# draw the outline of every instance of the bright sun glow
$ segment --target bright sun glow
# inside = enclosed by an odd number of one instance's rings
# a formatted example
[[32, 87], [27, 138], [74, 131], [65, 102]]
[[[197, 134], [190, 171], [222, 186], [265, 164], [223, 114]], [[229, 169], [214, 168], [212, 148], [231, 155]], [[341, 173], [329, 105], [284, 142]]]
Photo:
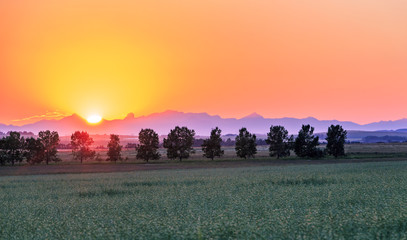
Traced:
[[89, 123], [93, 123], [94, 124], [100, 122], [102, 119], [102, 117], [98, 115], [92, 115], [88, 117], [87, 120]]

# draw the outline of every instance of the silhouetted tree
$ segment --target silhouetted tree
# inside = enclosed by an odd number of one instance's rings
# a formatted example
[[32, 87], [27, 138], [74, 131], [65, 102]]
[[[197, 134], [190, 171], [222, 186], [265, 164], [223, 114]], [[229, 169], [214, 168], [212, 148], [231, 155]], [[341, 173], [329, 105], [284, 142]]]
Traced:
[[217, 127], [211, 131], [210, 138], [204, 140], [202, 146], [203, 156], [209, 158], [214, 159], [214, 157], [219, 157], [223, 156], [224, 152], [221, 148], [222, 139], [221, 136], [221, 130]]
[[292, 148], [293, 142], [293, 136], [288, 137], [288, 131], [282, 126], [273, 126], [273, 124], [270, 128], [270, 132], [267, 135], [266, 143], [270, 145], [269, 150], [270, 156], [276, 156], [278, 160], [278, 158], [288, 156], [290, 155], [290, 149]]
[[239, 134], [236, 138], [235, 148], [237, 156], [241, 158], [247, 158], [254, 157], [257, 152], [256, 145], [257, 147], [256, 140], [256, 136], [255, 134], [251, 134], [246, 128], [242, 128], [239, 130]]
[[5, 139], [4, 137], [0, 139], [0, 165], [3, 166], [7, 163], [7, 156], [5, 146]]
[[10, 133], [9, 131], [9, 136], [5, 137], [2, 144], [3, 151], [3, 157], [5, 162], [11, 163], [12, 166], [16, 163], [14, 162], [20, 162], [23, 160], [24, 156], [23, 152], [24, 150], [24, 138], [20, 137], [20, 133], [18, 132], [11, 131]]
[[314, 129], [314, 128], [309, 125], [302, 125], [302, 127], [298, 134], [297, 138], [295, 139], [294, 146], [294, 150], [295, 154], [299, 157], [308, 157], [315, 158], [322, 157], [324, 152], [316, 147], [319, 145], [319, 137], [313, 135]]
[[160, 158], [161, 156], [158, 151], [159, 147], [159, 138], [157, 133], [152, 129], [142, 129], [139, 133], [139, 144], [136, 145], [136, 158], [145, 160], [147, 162], [150, 160], [156, 160]]
[[347, 136], [347, 131], [342, 128], [342, 126], [338, 125], [331, 125], [328, 129], [326, 140], [327, 140], [327, 144], [326, 148], [328, 154], [332, 155], [336, 158], [339, 156], [344, 156], [345, 154], [344, 146]]
[[108, 151], [107, 153], [108, 157], [107, 160], [110, 161], [114, 161], [116, 164], [116, 161], [121, 159], [121, 153], [122, 147], [120, 144], [120, 140], [119, 135], [111, 134], [110, 136], [110, 140], [107, 146], [108, 147]]
[[36, 164], [40, 163], [44, 160], [45, 156], [45, 152], [43, 144], [42, 145], [41, 140], [31, 137], [26, 139], [25, 140], [25, 149], [24, 156], [29, 164]]
[[80, 159], [81, 164], [82, 163], [84, 159], [91, 158], [95, 157], [95, 151], [91, 150], [90, 147], [94, 142], [87, 132], [81, 131], [83, 132], [77, 131], [75, 133], [71, 135], [71, 142], [73, 155], [75, 159]]
[[189, 158], [190, 154], [195, 152], [192, 146], [194, 142], [195, 131], [191, 130], [186, 127], [181, 127], [177, 126], [169, 132], [168, 137], [164, 139], [163, 147], [167, 149], [167, 157], [170, 159], [174, 159], [179, 158], [180, 162], [184, 158]]
[[44, 150], [44, 154], [46, 163], [48, 165], [50, 161], [59, 161], [58, 157], [57, 156], [57, 148], [59, 144], [60, 141], [58, 132], [46, 130], [47, 131], [40, 131], [38, 135], [38, 139], [42, 145]]

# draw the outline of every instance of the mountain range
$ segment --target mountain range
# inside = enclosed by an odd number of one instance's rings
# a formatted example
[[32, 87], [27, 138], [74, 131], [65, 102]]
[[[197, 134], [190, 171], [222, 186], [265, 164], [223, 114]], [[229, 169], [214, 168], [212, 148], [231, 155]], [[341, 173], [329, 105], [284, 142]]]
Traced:
[[76, 114], [57, 120], [43, 120], [33, 123], [19, 126], [0, 124], [0, 132], [17, 131], [29, 131], [35, 133], [44, 130], [49, 130], [58, 131], [61, 136], [68, 135], [77, 130], [82, 130], [87, 131], [91, 134], [108, 134], [112, 133], [130, 135], [137, 135], [142, 128], [152, 128], [161, 135], [167, 134], [169, 130], [177, 126], [186, 126], [195, 130], [197, 135], [208, 136], [211, 129], [217, 126], [221, 129], [223, 134], [236, 134], [241, 127], [246, 127], [249, 131], [259, 134], [264, 134], [268, 132], [271, 125], [282, 125], [292, 134], [296, 134], [303, 124], [309, 124], [315, 128], [315, 132], [326, 132], [328, 127], [332, 124], [341, 124], [345, 130], [372, 131], [391, 131], [407, 128], [407, 119], [402, 119], [394, 121], [383, 121], [366, 124], [359, 124], [349, 121], [327, 120], [319, 120], [313, 117], [303, 118], [266, 118], [256, 113], [251, 114], [245, 117], [239, 119], [235, 118], [223, 118], [217, 115], [210, 115], [206, 113], [187, 113], [169, 110], [164, 112], [151, 114], [146, 116], [135, 117], [133, 113], [129, 113], [124, 119], [104, 120], [97, 124], [91, 125], [84, 119]]

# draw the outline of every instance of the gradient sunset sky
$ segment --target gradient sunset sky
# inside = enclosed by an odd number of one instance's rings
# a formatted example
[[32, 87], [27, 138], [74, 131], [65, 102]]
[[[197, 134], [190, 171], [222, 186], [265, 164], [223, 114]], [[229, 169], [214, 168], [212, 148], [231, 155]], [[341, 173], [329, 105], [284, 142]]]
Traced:
[[202, 1], [182, 0], [172, 1], [144, 0], [0, 0], [0, 122], [17, 125], [43, 118], [52, 118], [77, 113], [85, 118], [93, 114], [99, 114], [107, 119], [122, 118], [129, 112], [143, 115], [170, 109], [188, 112], [206, 112], [224, 117], [241, 117], [254, 111], [266, 117], [315, 117], [319, 119], [349, 120], [361, 123], [383, 120], [393, 120], [407, 117], [407, 0], [321, 0], [303, 1], [275, 0], [208, 0]]

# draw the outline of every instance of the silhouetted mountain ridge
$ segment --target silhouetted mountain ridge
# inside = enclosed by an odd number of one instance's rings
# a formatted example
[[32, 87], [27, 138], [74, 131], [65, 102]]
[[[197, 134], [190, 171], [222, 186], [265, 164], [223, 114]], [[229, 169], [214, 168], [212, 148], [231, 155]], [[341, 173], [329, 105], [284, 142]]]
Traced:
[[253, 119], [257, 118], [264, 119], [264, 117], [259, 114], [255, 112], [252, 113], [242, 118], [243, 119]]
[[223, 118], [217, 115], [210, 115], [207, 113], [187, 113], [171, 110], [144, 116], [136, 116], [130, 112], [125, 118], [121, 119], [107, 120], [103, 119], [100, 123], [93, 125], [89, 124], [86, 120], [76, 114], [57, 120], [43, 120], [33, 123], [21, 126], [17, 126], [0, 124], [0, 132], [15, 131], [31, 131], [35, 133], [46, 129], [58, 131], [62, 135], [69, 135], [77, 130], [82, 130], [87, 131], [92, 134], [107, 134], [114, 133], [118, 134], [137, 135], [142, 128], [152, 128], [161, 135], [166, 134], [176, 126], [186, 126], [195, 130], [198, 135], [207, 136], [212, 128], [218, 126], [224, 134], [236, 134], [241, 127], [245, 127], [253, 133], [264, 134], [268, 132], [271, 125], [282, 125], [292, 134], [296, 134], [303, 124], [309, 124], [315, 128], [315, 132], [326, 132], [328, 127], [332, 124], [341, 124], [346, 130], [369, 131], [407, 131], [407, 119], [402, 119], [394, 121], [382, 121], [362, 125], [349, 121], [327, 120], [319, 120], [313, 117], [301, 118], [292, 118], [288, 117], [282, 118], [265, 118], [259, 114], [253, 113], [242, 118]]

